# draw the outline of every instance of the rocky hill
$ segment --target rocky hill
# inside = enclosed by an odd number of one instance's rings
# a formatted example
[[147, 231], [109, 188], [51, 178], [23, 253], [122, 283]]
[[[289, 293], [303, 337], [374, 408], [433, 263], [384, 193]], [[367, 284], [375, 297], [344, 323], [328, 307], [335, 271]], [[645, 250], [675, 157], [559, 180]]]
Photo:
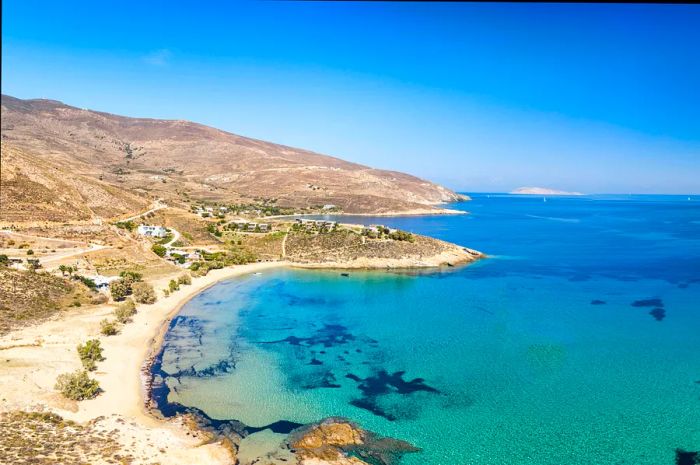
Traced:
[[[27, 198], [39, 191], [41, 202], [51, 206], [36, 212], [38, 216], [46, 209], [49, 220], [67, 213], [70, 217], [113, 216], [148, 203], [156, 197], [183, 204], [192, 199], [234, 202], [258, 199], [276, 199], [279, 206], [303, 207], [332, 204], [349, 213], [379, 213], [439, 210], [442, 203], [459, 200], [461, 196], [439, 185], [402, 173], [375, 169], [312, 152], [248, 138], [187, 121], [132, 118], [72, 107], [53, 100], [24, 100], [2, 95], [2, 147], [3, 221], [24, 215]], [[61, 200], [48, 198], [47, 191], [55, 193]]]

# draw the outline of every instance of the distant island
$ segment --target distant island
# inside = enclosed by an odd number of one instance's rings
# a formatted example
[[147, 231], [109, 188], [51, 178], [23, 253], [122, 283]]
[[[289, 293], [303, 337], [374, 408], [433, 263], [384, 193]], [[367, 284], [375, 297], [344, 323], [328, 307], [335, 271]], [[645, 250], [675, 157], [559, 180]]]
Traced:
[[564, 191], [546, 188], [540, 187], [520, 187], [510, 192], [511, 194], [528, 195], [550, 195], [573, 196], [579, 196], [584, 194], [578, 192], [574, 192]]

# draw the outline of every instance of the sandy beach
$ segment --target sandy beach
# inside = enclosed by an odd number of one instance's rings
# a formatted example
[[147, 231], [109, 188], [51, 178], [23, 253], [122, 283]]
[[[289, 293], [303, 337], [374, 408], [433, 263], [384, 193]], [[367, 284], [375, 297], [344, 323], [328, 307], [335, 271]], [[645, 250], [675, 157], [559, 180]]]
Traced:
[[[210, 271], [206, 277], [193, 278], [191, 286], [185, 286], [168, 297], [161, 297], [154, 305], [140, 305], [132, 322], [124, 326], [118, 335], [107, 337], [99, 335], [99, 322], [110, 315], [114, 307], [106, 305], [86, 311], [77, 310], [38, 325], [21, 329], [0, 337], [0, 386], [0, 411], [22, 410], [29, 411], [45, 411], [49, 409], [67, 419], [82, 423], [95, 421], [100, 429], [117, 431], [117, 440], [136, 459], [131, 463], [149, 463], [156, 462], [187, 465], [194, 463], [221, 464], [230, 463], [230, 455], [222, 445], [206, 443], [204, 437], [183, 427], [175, 422], [158, 420], [147, 413], [144, 406], [144, 393], [141, 369], [152, 350], [158, 350], [159, 339], [168, 321], [192, 297], [221, 280], [287, 265], [287, 262], [263, 262]], [[81, 369], [75, 346], [91, 338], [100, 338], [103, 347], [105, 359], [92, 374], [104, 391], [97, 398], [78, 403], [64, 399], [53, 387], [58, 374]], [[168, 278], [153, 284], [156, 289], [165, 288]]]
[[[205, 433], [184, 426], [181, 419], [160, 420], [146, 410], [146, 380], [142, 372], [148, 361], [159, 349], [169, 321], [194, 296], [220, 281], [242, 275], [287, 266], [305, 268], [372, 269], [432, 267], [475, 260], [465, 249], [456, 248], [437, 255], [420, 259], [411, 258], [383, 259], [366, 257], [344, 262], [300, 263], [284, 261], [264, 262], [213, 270], [203, 277], [192, 278], [192, 283], [166, 297], [161, 294], [159, 300], [151, 305], [140, 305], [133, 321], [123, 326], [117, 336], [100, 336], [99, 324], [102, 319], [111, 318], [114, 305], [104, 305], [83, 309], [75, 308], [45, 322], [17, 330], [0, 337], [0, 413], [13, 411], [54, 412], [65, 418], [113, 435], [122, 448], [130, 452], [133, 464], [162, 463], [181, 465], [196, 463], [219, 464], [231, 463], [231, 456], [228, 450]], [[94, 399], [78, 402], [65, 399], [53, 388], [58, 374], [82, 369], [76, 350], [77, 345], [93, 338], [100, 339], [105, 359], [90, 375], [99, 381], [102, 393]], [[172, 275], [152, 282], [156, 290], [165, 289]]]

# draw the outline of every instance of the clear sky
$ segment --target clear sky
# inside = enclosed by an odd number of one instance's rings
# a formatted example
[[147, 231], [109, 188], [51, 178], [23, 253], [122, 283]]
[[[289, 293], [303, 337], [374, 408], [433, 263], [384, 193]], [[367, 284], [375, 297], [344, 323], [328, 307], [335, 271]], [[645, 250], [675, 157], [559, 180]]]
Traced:
[[126, 115], [193, 120], [239, 134], [309, 149], [373, 166], [410, 172], [464, 191], [505, 191], [531, 185], [594, 193], [700, 193], [700, 7], [692, 5], [476, 4], [290, 2], [62, 1], [3, 0], [2, 19], [2, 92], [21, 98], [52, 98], [80, 107]]

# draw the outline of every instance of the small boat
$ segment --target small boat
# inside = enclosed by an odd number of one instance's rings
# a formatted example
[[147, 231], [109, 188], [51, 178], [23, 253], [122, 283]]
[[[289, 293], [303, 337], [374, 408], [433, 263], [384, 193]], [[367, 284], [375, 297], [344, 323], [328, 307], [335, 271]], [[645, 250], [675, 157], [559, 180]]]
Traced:
[[543, 197], [543, 202], [546, 202], [547, 201], [546, 197]]
[[349, 277], [349, 273], [340, 273], [341, 276], [345, 277]]
[[254, 275], [257, 275], [255, 276], [260, 275], [263, 273], [259, 272], [255, 272]]

